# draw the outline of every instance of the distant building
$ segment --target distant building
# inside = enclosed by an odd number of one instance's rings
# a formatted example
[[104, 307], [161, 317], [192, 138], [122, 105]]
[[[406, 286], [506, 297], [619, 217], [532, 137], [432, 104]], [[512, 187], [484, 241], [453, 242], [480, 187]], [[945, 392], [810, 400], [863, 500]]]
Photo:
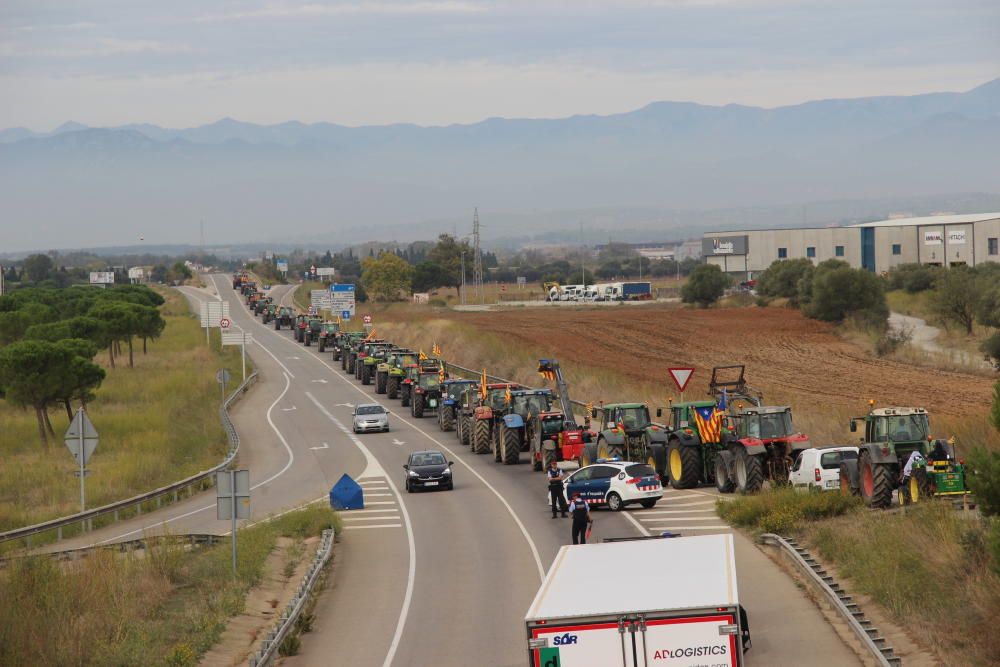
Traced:
[[702, 253], [709, 263], [720, 266], [725, 272], [753, 277], [763, 271], [775, 260], [801, 258], [807, 258], [816, 263], [829, 259], [841, 259], [854, 267], [882, 273], [900, 264], [915, 263], [944, 266], [969, 265], [1000, 261], [1000, 213], [983, 213], [900, 218], [895, 218], [840, 227], [718, 231], [706, 233], [701, 241]]
[[655, 247], [640, 247], [635, 249], [639, 255], [647, 259], [654, 260], [673, 260], [675, 256], [675, 246], [657, 246]]

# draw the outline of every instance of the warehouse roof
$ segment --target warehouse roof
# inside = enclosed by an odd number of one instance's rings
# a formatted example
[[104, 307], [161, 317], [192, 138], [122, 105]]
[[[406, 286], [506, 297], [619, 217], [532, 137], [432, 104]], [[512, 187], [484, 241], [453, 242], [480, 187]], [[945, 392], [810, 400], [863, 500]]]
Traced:
[[931, 216], [900, 218], [854, 224], [849, 227], [893, 227], [927, 225], [939, 225], [972, 223], [1000, 218], [1000, 213], [982, 213], [976, 214], [938, 215]]

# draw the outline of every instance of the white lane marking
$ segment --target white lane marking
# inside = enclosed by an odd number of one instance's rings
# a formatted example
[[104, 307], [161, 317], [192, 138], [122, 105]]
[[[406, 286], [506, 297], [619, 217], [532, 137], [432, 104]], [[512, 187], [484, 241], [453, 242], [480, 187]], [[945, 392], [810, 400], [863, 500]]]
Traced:
[[385, 480], [381, 479], [365, 479], [363, 480], [358, 480], [358, 483], [363, 486], [367, 485], [371, 485], [386, 484]]
[[394, 505], [397, 503], [390, 501], [374, 501], [369, 503], [365, 503], [367, 507], [367, 505]]
[[658, 526], [649, 526], [650, 529], [654, 531], [671, 530], [721, 530], [731, 532], [731, 527], [727, 525], [708, 525], [702, 526], [680, 525], [662, 525]]
[[[285, 379], [286, 383], [283, 390], [271, 405], [267, 412], [267, 420], [284, 445], [290, 457], [285, 466], [273, 476], [251, 487], [251, 491], [269, 483], [288, 470], [294, 460], [294, 456], [284, 437], [271, 420], [270, 414], [277, 403], [281, 401], [290, 387], [290, 380], [286, 374]], [[97, 545], [107, 543], [135, 534], [142, 533], [146, 531], [166, 524], [217, 507], [212, 504], [164, 520], [153, 524], [96, 542]]]
[[313, 383], [327, 384], [329, 380], [323, 379], [314, 379], [310, 381]]
[[673, 502], [666, 498], [664, 498], [660, 501], [671, 507], [696, 507], [710, 505], [714, 505], [716, 501], [712, 500], [680, 502]]
[[399, 516], [376, 516], [372, 517], [343, 517], [342, 520], [345, 521], [378, 521], [395, 520], [399, 520]]
[[296, 356], [290, 356], [286, 358], [290, 360], [300, 360], [300, 357]]
[[711, 517], [670, 517], [644, 518], [640, 517], [640, 521], [647, 523], [654, 523], [666, 521], [683, 522], [705, 521]]
[[340, 512], [341, 517], [346, 517], [354, 514], [367, 513], [396, 513], [399, 511], [396, 509], [366, 509], [362, 510], [345, 510]]
[[286, 412], [298, 410], [296, 406], [292, 406], [288, 408], [282, 408], [282, 411]]
[[328, 443], [324, 442], [321, 446], [314, 447], [310, 447], [311, 450], [320, 450], [329, 449], [329, 447]]
[[[388, 477], [384, 470], [372, 454], [359, 438], [348, 430], [346, 426], [335, 417], [309, 392], [305, 392], [306, 396], [362, 451], [368, 461], [366, 468], [361, 477], [379, 477], [389, 486], [396, 497], [403, 516], [407, 537], [409, 553], [407, 579], [407, 583], [401, 608], [394, 634], [382, 667], [390, 667], [397, 651], [406, 622], [412, 598], [415, 583], [416, 557], [415, 539], [411, 520], [401, 494]], [[370, 505], [393, 504], [393, 501], [372, 501]]]
[[705, 513], [714, 514], [715, 510], [713, 509], [690, 509], [686, 510], [674, 510], [652, 511], [648, 511], [640, 513], [640, 520], [654, 520], [652, 519], [648, 519], [642, 518], [648, 516], [656, 516], [668, 514], [696, 514]]
[[406, 444], [405, 441], [402, 441], [396, 438], [393, 439], [393, 444], [397, 446], [402, 446]]
[[[400, 524], [380, 524], [378, 525], [350, 526], [344, 526], [343, 530], [347, 531], [348, 530], [375, 529], [382, 528], [398, 528], [403, 526]], [[385, 661], [384, 666], [391, 664], [391, 658], [387, 658], [386, 663]]]
[[348, 403], [339, 403], [335, 404], [335, 407], [345, 407], [353, 409], [355, 407], [354, 404]]
[[[365, 493], [364, 495], [368, 496], [369, 497], [392, 497], [392, 493]], [[383, 490], [384, 489], [377, 489], [379, 490]], [[388, 490], [387, 488], [384, 490]]]

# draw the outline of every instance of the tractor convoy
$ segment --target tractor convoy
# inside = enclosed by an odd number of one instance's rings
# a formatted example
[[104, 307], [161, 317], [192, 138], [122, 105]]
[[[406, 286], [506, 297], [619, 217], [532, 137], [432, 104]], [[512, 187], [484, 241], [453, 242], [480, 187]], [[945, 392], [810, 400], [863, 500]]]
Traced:
[[[744, 365], [713, 367], [706, 400], [673, 402], [655, 409], [655, 422], [648, 404], [637, 402], [586, 404], [570, 400], [569, 388], [557, 359], [540, 359], [536, 371], [555, 388], [533, 388], [487, 377], [450, 378], [444, 361], [358, 331], [344, 331], [340, 323], [309, 314], [295, 314], [291, 308], [275, 303], [246, 272], [233, 275], [233, 288], [245, 296], [249, 310], [277, 329], [288, 327], [296, 341], [308, 347], [315, 342], [320, 353], [330, 352], [343, 371], [409, 410], [412, 418], [435, 417], [441, 432], [453, 432], [459, 443], [477, 454], [491, 454], [497, 463], [517, 465], [523, 452], [537, 472], [552, 462], [575, 462], [582, 467], [608, 458], [645, 463], [676, 490], [714, 484], [720, 493], [755, 493], [767, 482], [773, 487], [789, 485], [794, 463], [802, 451], [812, 447], [808, 436], [795, 430], [790, 406], [764, 404], [763, 394], [747, 384]], [[954, 442], [932, 438], [927, 410], [914, 407], [875, 407], [872, 401], [867, 415], [850, 420], [850, 432], [863, 431], [856, 458], [842, 458], [839, 474], [841, 494], [860, 496], [872, 509], [891, 506], [894, 492], [902, 504], [920, 502], [934, 496], [967, 497], [966, 466], [956, 455]]]

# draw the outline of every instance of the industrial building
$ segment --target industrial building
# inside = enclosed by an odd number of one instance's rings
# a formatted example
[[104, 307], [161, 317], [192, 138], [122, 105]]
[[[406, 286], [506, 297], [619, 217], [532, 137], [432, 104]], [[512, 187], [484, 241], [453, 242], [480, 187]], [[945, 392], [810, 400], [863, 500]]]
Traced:
[[818, 263], [828, 259], [841, 259], [854, 267], [882, 273], [900, 264], [917, 263], [948, 266], [977, 264], [1000, 261], [997, 242], [1000, 237], [1000, 213], [945, 215], [890, 219], [839, 227], [720, 231], [706, 233], [702, 240], [702, 254], [708, 263], [720, 266], [726, 273], [754, 278], [776, 260], [806, 258]]

